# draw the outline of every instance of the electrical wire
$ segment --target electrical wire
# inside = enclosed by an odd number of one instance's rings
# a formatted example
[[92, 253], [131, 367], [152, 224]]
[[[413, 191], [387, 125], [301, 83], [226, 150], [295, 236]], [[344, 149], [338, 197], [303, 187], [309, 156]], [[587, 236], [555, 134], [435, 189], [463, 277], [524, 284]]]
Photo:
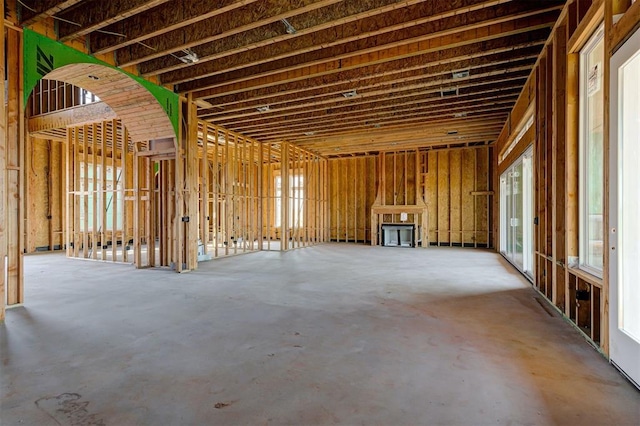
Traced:
[[37, 13], [38, 11], [32, 8], [27, 5], [21, 0], [17, 0], [19, 4], [20, 4], [24, 7], [33, 12]]
[[[95, 31], [105, 34], [112, 35], [123, 38], [128, 39], [128, 35], [110, 31], [99, 29]], [[82, 27], [82, 25], [78, 23], [68, 20], [51, 14], [51, 18], [74, 25], [78, 27]], [[38, 13], [38, 10], [34, 9], [23, 2], [23, 0], [17, 0], [18, 3], [29, 10], [35, 13]], [[158, 49], [140, 41], [136, 41], [136, 43], [141, 45], [153, 51], [157, 51]], [[172, 53], [169, 54], [182, 61], [181, 58]]]

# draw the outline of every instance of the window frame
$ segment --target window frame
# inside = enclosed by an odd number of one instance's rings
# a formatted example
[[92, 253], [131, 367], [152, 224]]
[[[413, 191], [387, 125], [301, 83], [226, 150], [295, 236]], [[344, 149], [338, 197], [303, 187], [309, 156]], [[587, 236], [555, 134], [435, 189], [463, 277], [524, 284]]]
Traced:
[[[592, 142], [588, 135], [589, 120], [588, 116], [589, 112], [587, 91], [588, 79], [588, 55], [601, 43], [605, 43], [604, 32], [604, 23], [600, 23], [589, 37], [584, 45], [579, 51], [579, 121], [578, 125], [579, 133], [578, 151], [579, 155], [578, 188], [579, 199], [578, 204], [578, 236], [579, 240], [578, 249], [578, 268], [598, 278], [603, 278], [604, 258], [604, 250], [603, 252], [602, 267], [588, 263], [588, 247], [590, 234], [589, 230], [590, 222], [587, 218], [588, 214], [588, 207], [592, 199], [588, 193], [588, 177], [590, 173], [588, 152]], [[600, 79], [600, 90], [604, 91], [603, 71], [606, 54], [603, 49], [604, 54], [601, 62]], [[603, 184], [601, 204], [603, 212], [602, 216], [604, 221], [604, 186]], [[603, 156], [601, 172], [604, 184], [604, 156]], [[604, 149], [604, 132], [601, 141]]]
[[[301, 170], [300, 173], [296, 173], [289, 175], [289, 185], [288, 212], [289, 228], [304, 228], [304, 224], [305, 194], [305, 179], [304, 174]], [[282, 177], [280, 172], [273, 175], [274, 193], [274, 228], [281, 228], [282, 223]], [[296, 216], [298, 224], [293, 223], [294, 218], [292, 212], [297, 208], [299, 213]]]

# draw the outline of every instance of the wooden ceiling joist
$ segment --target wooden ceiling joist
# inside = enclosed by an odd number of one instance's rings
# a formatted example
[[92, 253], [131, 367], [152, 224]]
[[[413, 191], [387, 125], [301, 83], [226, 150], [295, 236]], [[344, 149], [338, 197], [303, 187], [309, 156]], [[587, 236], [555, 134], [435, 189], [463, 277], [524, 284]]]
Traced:
[[527, 17], [513, 21], [506, 25], [499, 23], [479, 28], [472, 28], [460, 31], [454, 38], [452, 34], [436, 36], [429, 34], [414, 39], [408, 43], [386, 45], [382, 48], [372, 47], [353, 54], [321, 60], [306, 61], [307, 58], [289, 58], [264, 65], [237, 70], [232, 73], [192, 81], [176, 86], [179, 92], [193, 92], [194, 98], [199, 99], [224, 93], [228, 94], [240, 92], [252, 88], [256, 89], [286, 82], [304, 80], [311, 76], [329, 75], [343, 70], [356, 69], [366, 65], [374, 65], [397, 59], [403, 59], [422, 54], [498, 38], [543, 28], [548, 28], [556, 21], [557, 10], [534, 17]]
[[[323, 12], [321, 16], [326, 21], [332, 20], [334, 25], [314, 31], [309, 31], [304, 34], [297, 32], [290, 37], [269, 45], [268, 48], [247, 48], [237, 54], [214, 57], [215, 61], [205, 59], [193, 67], [169, 72], [162, 69], [162, 65], [158, 64], [153, 68], [153, 74], [163, 73], [161, 79], [165, 84], [177, 84], [199, 77], [205, 77], [307, 53], [322, 50], [326, 56], [335, 56], [338, 49], [328, 49], [340, 45], [347, 45], [356, 48], [365, 39], [371, 39], [369, 43], [381, 45], [389, 42], [393, 37], [402, 38], [401, 32], [409, 33], [411, 27], [420, 26], [426, 31], [434, 31], [435, 23], [446, 17], [462, 16], [463, 13], [477, 13], [484, 5], [457, 7], [450, 2], [418, 2], [414, 0], [414, 4], [401, 9], [389, 10], [389, 7], [374, 9], [360, 14], [360, 19], [355, 26], [350, 18], [343, 21], [340, 13], [345, 8], [335, 7], [332, 15], [324, 8], [316, 12]], [[141, 69], [143, 73], [148, 72], [146, 64], [142, 64]], [[338, 54], [345, 53], [343, 48]], [[474, 4], [470, 0], [465, 3]], [[368, 2], [357, 2], [361, 4]]]
[[138, 14], [168, 1], [169, 0], [123, 0], [115, 1], [93, 0], [78, 5], [75, 7], [56, 15], [58, 18], [58, 37], [60, 41], [66, 41], [101, 29], [113, 23], [134, 15]]
[[448, 77], [438, 76], [416, 79], [412, 79], [366, 90], [359, 90], [354, 98], [346, 98], [339, 93], [332, 93], [320, 98], [305, 100], [297, 99], [277, 105], [271, 104], [268, 112], [262, 113], [253, 108], [235, 113], [231, 111], [218, 119], [212, 117], [212, 120], [230, 123], [238, 119], [259, 119], [263, 117], [272, 117], [276, 114], [291, 113], [301, 110], [310, 111], [324, 111], [328, 108], [347, 106], [351, 108], [356, 105], [375, 102], [383, 99], [387, 103], [395, 99], [424, 94], [439, 94], [445, 88], [454, 87], [459, 90], [478, 84], [507, 81], [514, 75], [518, 77], [527, 78], [534, 62], [528, 61], [523, 63], [516, 62], [513, 67], [506, 70], [495, 67], [487, 67], [483, 69], [478, 69], [471, 77], [459, 80], [452, 80]]
[[56, 0], [20, 0], [22, 1], [17, 3], [20, 19], [20, 23], [23, 25], [31, 25], [41, 20], [49, 17], [74, 6], [83, 0], [68, 0], [64, 1]]
[[[274, 44], [285, 41], [292, 41], [296, 38], [335, 27], [337, 21], [341, 24], [353, 23], [362, 18], [381, 14], [398, 9], [400, 5], [397, 0], [363, 0], [355, 2], [340, 2], [286, 18], [297, 32], [293, 34], [286, 33], [286, 27], [280, 22], [272, 22], [254, 29], [229, 35], [224, 33], [224, 37], [213, 42], [204, 43], [197, 46], [197, 52], [200, 58], [200, 62], [216, 60], [220, 58], [244, 52], [253, 49], [264, 49]], [[140, 64], [140, 70], [143, 75], [155, 75], [185, 68], [189, 66], [168, 56], [144, 62]], [[406, 4], [419, 3], [423, 0], [409, 0]]]
[[[394, 94], [386, 98], [378, 98], [376, 103], [370, 103], [366, 100], [352, 99], [348, 103], [328, 109], [324, 108], [318, 108], [314, 111], [302, 110], [295, 114], [291, 112], [283, 112], [270, 115], [265, 113], [262, 124], [269, 120], [274, 126], [280, 117], [285, 122], [296, 118], [301, 119], [329, 121], [336, 114], [375, 111], [379, 108], [394, 107], [416, 103], [439, 101], [444, 98], [454, 101], [461, 97], [472, 99], [479, 94], [490, 93], [500, 93], [504, 90], [511, 92], [526, 81], [526, 74], [509, 76], [498, 82], [488, 79], [483, 82], [478, 81], [473, 84], [464, 84], [459, 86], [457, 95], [443, 97], [439, 88], [427, 88], [421, 91], [409, 91], [403, 94]], [[228, 126], [246, 129], [242, 126], [253, 126], [255, 121], [249, 120], [228, 122]], [[505, 83], [511, 81], [511, 86]], [[443, 109], [448, 109], [444, 103]], [[402, 102], [398, 102], [401, 98]]]
[[[429, 127], [429, 121], [447, 118], [453, 118], [453, 114], [440, 112], [436, 112], [431, 115], [419, 114], [404, 114], [401, 116], [395, 116], [378, 118], [374, 121], [360, 121], [356, 124], [350, 123], [349, 130], [360, 130], [364, 131], [368, 129], [375, 128], [387, 127], [391, 125], [397, 125], [401, 123], [418, 122], [425, 127]], [[259, 139], [264, 141], [277, 140], [288, 140], [295, 136], [298, 144], [302, 141], [300, 132], [293, 133], [290, 129], [284, 129], [280, 134], [262, 135]], [[496, 106], [485, 107], [482, 112], [484, 114], [491, 114], [495, 113], [508, 114], [510, 105], [500, 104]], [[345, 128], [345, 124], [337, 123], [327, 127], [323, 131], [315, 134], [327, 134], [331, 135], [341, 131]]]
[[[74, 0], [23, 0], [22, 23], [30, 23], [51, 16], [57, 20], [57, 33], [61, 41], [83, 36], [92, 54], [112, 53], [116, 64], [122, 67], [136, 66], [140, 75], [153, 78], [198, 103], [198, 118], [209, 122], [201, 138], [217, 125], [236, 139], [252, 138], [274, 147], [284, 141], [306, 147], [313, 152], [333, 156], [429, 146], [464, 146], [489, 143], [495, 140], [567, 0], [342, 0]], [[136, 126], [154, 125], [144, 110], [129, 122]], [[457, 133], [446, 133], [453, 127]]]
[[[339, 72], [327, 75], [300, 80], [232, 94], [204, 98], [214, 105], [214, 109], [201, 111], [201, 115], [205, 117], [217, 111], [239, 103], [259, 103], [259, 105], [271, 105], [273, 97], [293, 97], [306, 96], [309, 91], [312, 97], [329, 89], [336, 93], [342, 93], [362, 84], [367, 85], [374, 81], [382, 81], [387, 78], [399, 78], [406, 73], [423, 71], [433, 73], [464, 69], [462, 62], [486, 56], [499, 55], [496, 61], [522, 58], [531, 55], [537, 56], [549, 33], [548, 28], [535, 31], [511, 36], [428, 53], [411, 57]], [[339, 90], [333, 87], [342, 86]]]
[[276, 124], [272, 126], [259, 125], [244, 129], [245, 133], [263, 136], [273, 135], [280, 132], [284, 129], [300, 133], [320, 132], [335, 125], [348, 126], [360, 123], [376, 123], [378, 119], [386, 117], [401, 117], [408, 114], [427, 116], [427, 114], [442, 113], [451, 117], [464, 117], [472, 113], [497, 105], [512, 105], [517, 95], [515, 86], [510, 92], [497, 94], [491, 93], [484, 97], [477, 97], [461, 100], [457, 102], [449, 100], [447, 104], [437, 104], [428, 100], [416, 103], [407, 102], [406, 104], [383, 107], [372, 111], [350, 114], [346, 112], [332, 115], [330, 119], [325, 120], [319, 119], [312, 122], [304, 118], [295, 120], [285, 124]]
[[301, 137], [307, 134], [313, 133], [318, 134], [328, 133], [331, 129], [341, 129], [347, 126], [351, 126], [356, 122], [372, 125], [377, 125], [394, 120], [400, 120], [404, 118], [409, 118], [422, 117], [426, 120], [430, 119], [429, 113], [442, 114], [442, 116], [455, 117], [457, 113], [462, 117], [466, 117], [473, 114], [469, 112], [469, 105], [478, 106], [480, 111], [486, 112], [497, 107], [501, 109], [507, 109], [513, 105], [514, 95], [496, 100], [492, 99], [485, 102], [487, 103], [469, 102], [465, 104], [452, 106], [444, 114], [440, 109], [424, 107], [408, 107], [401, 109], [392, 109], [388, 111], [362, 116], [345, 117], [339, 120], [334, 120], [327, 124], [321, 123], [315, 126], [311, 126], [307, 123], [277, 128], [248, 130], [242, 132], [260, 140], [276, 137], [289, 138], [294, 137]]
[[[144, 44], [152, 47], [152, 50], [142, 45], [132, 45], [127, 49], [121, 49], [116, 52], [116, 61], [123, 66], [130, 66], [179, 51], [188, 48], [192, 48], [200, 44], [215, 41], [221, 38], [226, 34], [235, 34], [258, 27], [265, 24], [278, 21], [289, 16], [305, 12], [340, 1], [341, 0], [259, 0], [256, 4], [246, 5], [235, 11], [230, 11], [216, 17], [198, 21], [188, 26], [183, 26], [157, 37], [144, 40]], [[274, 14], [274, 9], [279, 12]]]
[[291, 68], [316, 64], [320, 61], [348, 59], [355, 54], [365, 54], [379, 51], [384, 46], [390, 48], [399, 47], [409, 40], [425, 41], [448, 35], [463, 28], [470, 29], [480, 22], [484, 25], [500, 24], [505, 19], [522, 19], [528, 17], [533, 12], [521, 12], [494, 19], [487, 19], [491, 16], [501, 15], [493, 9], [506, 8], [517, 9], [512, 3], [479, 10], [462, 15], [457, 15], [437, 21], [432, 21], [432, 16], [428, 14], [424, 17], [405, 14], [404, 11], [395, 11], [382, 16], [391, 25], [380, 28], [380, 16], [362, 19], [357, 27], [350, 23], [272, 45], [267, 49], [255, 49], [239, 54], [197, 64], [187, 69], [161, 74], [161, 81], [166, 84], [186, 83], [183, 87], [190, 87], [186, 81], [202, 77], [205, 88], [209, 82], [214, 82], [213, 76], [229, 73], [238, 70], [249, 70], [254, 75], [264, 74], [284, 67]]
[[[101, 54], [115, 51], [161, 35], [188, 25], [192, 25], [200, 21], [208, 19], [252, 3], [258, 0], [218, 0], [214, 8], [208, 0], [174, 0], [155, 8], [144, 14], [138, 14], [104, 28], [108, 33], [92, 36], [89, 41], [90, 50], [96, 54]], [[116, 35], [121, 33], [124, 37]]]
[[[509, 65], [513, 67], [526, 66], [532, 66], [537, 56], [534, 52], [540, 48], [522, 52], [522, 56], [512, 59], [508, 57], [501, 61], [497, 56], [490, 55], [448, 64], [396, 73], [383, 76], [368, 77], [358, 81], [358, 94], [362, 95], [374, 90], [385, 90], [390, 93], [395, 91], [397, 85], [418, 81], [429, 77], [444, 76], [452, 77], [451, 66], [455, 69], [464, 69], [474, 73], [482, 73], [484, 69], [499, 69], [503, 65]], [[272, 110], [292, 102], [292, 97], [289, 93], [284, 94], [241, 103], [229, 104], [224, 108], [224, 112], [214, 109], [201, 112], [200, 116], [215, 120], [217, 115], [222, 116], [227, 116], [245, 111], [254, 111], [259, 106], [268, 104]], [[308, 88], [296, 94], [295, 101], [299, 102], [317, 100], [328, 97], [342, 96], [342, 94], [353, 90], [353, 82], [345, 82], [340, 84]], [[458, 81], [452, 81], [451, 84], [457, 84]]]

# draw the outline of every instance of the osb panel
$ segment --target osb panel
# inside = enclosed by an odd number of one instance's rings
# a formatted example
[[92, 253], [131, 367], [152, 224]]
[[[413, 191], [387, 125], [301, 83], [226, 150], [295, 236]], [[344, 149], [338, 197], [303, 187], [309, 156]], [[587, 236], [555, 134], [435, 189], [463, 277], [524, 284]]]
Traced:
[[49, 148], [50, 142], [45, 140], [37, 139], [32, 139], [29, 156], [31, 170], [27, 173], [28, 179], [28, 194], [27, 201], [28, 219], [29, 223], [27, 225], [29, 246], [27, 248], [28, 252], [34, 252], [37, 247], [49, 247], [49, 222], [48, 217], [49, 206], [53, 194], [49, 194], [49, 179], [53, 176], [50, 176], [49, 163], [49, 157], [50, 153]]
[[424, 195], [429, 210], [429, 239], [431, 244], [438, 245], [456, 245], [473, 246], [477, 244], [483, 246], [487, 244], [487, 231], [489, 227], [488, 201], [489, 195], [474, 195], [475, 192], [488, 191], [489, 166], [488, 161], [488, 148], [483, 147], [428, 152], [425, 156], [427, 162]]
[[330, 209], [329, 213], [330, 219], [330, 239], [338, 241], [348, 241], [369, 242], [371, 237], [371, 225], [370, 212], [376, 196], [376, 169], [377, 157], [373, 156], [360, 157], [329, 160], [329, 187]]

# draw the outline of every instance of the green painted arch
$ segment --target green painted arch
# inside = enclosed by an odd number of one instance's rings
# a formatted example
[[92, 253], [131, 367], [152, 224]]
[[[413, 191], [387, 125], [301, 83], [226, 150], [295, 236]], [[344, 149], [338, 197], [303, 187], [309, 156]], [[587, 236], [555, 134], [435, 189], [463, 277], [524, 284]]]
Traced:
[[[56, 75], [62, 75], [72, 67], [85, 70], [84, 77], [96, 74], [96, 70], [100, 70], [100, 74], [108, 76], [112, 79], [121, 76], [123, 80], [132, 80], [152, 96], [166, 115], [173, 130], [173, 136], [177, 136], [179, 127], [179, 110], [180, 100], [177, 94], [165, 88], [122, 70], [92, 56], [81, 52], [29, 29], [25, 28], [23, 34], [24, 72], [23, 82], [24, 96], [24, 105], [26, 105], [28, 98], [39, 81], [44, 78], [56, 79]], [[92, 81], [67, 81], [91, 91], [102, 98], [114, 111], [118, 114], [118, 105], [111, 104], [106, 97], [101, 96], [101, 92], [105, 93], [98, 80]]]

